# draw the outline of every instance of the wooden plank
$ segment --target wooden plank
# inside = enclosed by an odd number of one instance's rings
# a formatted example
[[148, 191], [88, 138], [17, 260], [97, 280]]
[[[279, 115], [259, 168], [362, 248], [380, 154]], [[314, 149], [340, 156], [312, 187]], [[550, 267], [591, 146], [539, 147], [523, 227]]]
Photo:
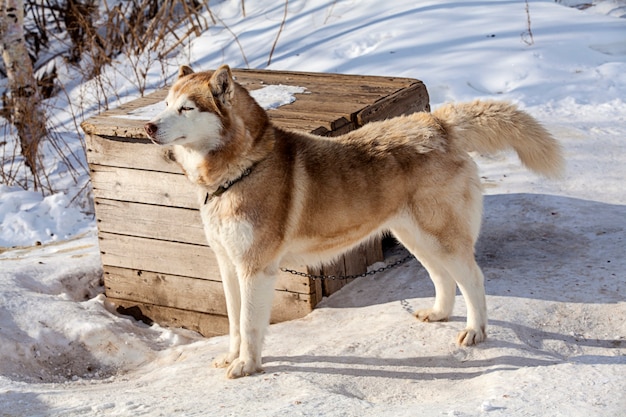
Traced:
[[324, 136], [333, 137], [339, 136], [349, 132], [357, 129], [357, 127], [354, 123], [350, 123], [333, 130], [325, 133]]
[[[323, 266], [321, 270], [321, 274], [327, 276], [346, 276], [345, 260], [342, 254], [336, 261], [331, 264]], [[337, 291], [346, 284], [345, 279], [332, 279], [328, 278], [323, 280], [322, 285], [323, 289], [323, 293], [326, 297], [330, 295]]]
[[112, 117], [117, 114], [113, 113], [110, 117], [107, 112], [102, 115], [94, 116], [81, 123], [81, 128], [89, 135], [95, 135], [110, 136], [128, 138], [139, 138], [146, 139], [147, 137], [143, 127], [146, 121], [117, 117]]
[[[226, 300], [221, 282], [199, 279], [188, 277], [143, 271], [140, 274], [133, 270], [113, 267], [105, 267], [105, 287], [107, 296], [132, 301], [205, 313], [221, 315], [227, 315]], [[315, 297], [309, 295], [276, 290], [274, 294], [271, 317], [272, 322], [279, 322], [302, 317], [313, 310]]]
[[159, 273], [108, 266], [107, 265], [104, 269], [104, 284], [107, 297], [111, 297], [157, 305], [214, 314], [227, 315], [225, 298], [222, 283], [217, 281]]
[[[385, 259], [382, 250], [381, 239], [377, 237], [369, 241], [346, 253], [334, 263], [328, 266], [324, 266], [320, 273], [326, 275], [333, 276], [331, 275], [341, 276], [356, 275], [366, 273], [368, 266]], [[322, 291], [324, 296], [330, 296], [355, 278], [348, 279], [327, 279], [323, 281]]]
[[282, 119], [278, 118], [273, 121], [277, 127], [286, 130], [307, 132], [321, 135], [324, 136], [323, 132], [327, 132], [330, 130], [324, 126], [320, 126], [320, 123], [315, 121], [309, 121], [301, 119], [296, 120], [289, 118]]
[[233, 75], [236, 77], [238, 82], [245, 83], [249, 81], [261, 80], [267, 84], [279, 84], [298, 83], [317, 86], [315, 91], [320, 90], [329, 85], [340, 85], [353, 87], [386, 89], [399, 86], [401, 88], [415, 81], [415, 79], [400, 77], [374, 76], [353, 74], [324, 73], [306, 72], [280, 71], [256, 70], [252, 69], [233, 69]]
[[183, 244], [176, 242], [162, 241], [131, 236], [118, 235], [105, 232], [99, 232], [99, 242], [103, 265], [120, 267], [142, 271], [150, 271], [176, 275], [181, 275], [210, 280], [219, 281], [220, 275], [215, 256], [212, 250], [205, 246]]
[[273, 110], [269, 112], [270, 118], [274, 125], [278, 127], [285, 128], [285, 123], [289, 123], [290, 126], [294, 126], [295, 130], [306, 132], [310, 132], [320, 127], [324, 127], [331, 130], [352, 122], [350, 113], [325, 113], [323, 108], [317, 108], [313, 105], [304, 107], [300, 105], [295, 108]]
[[181, 168], [170, 157], [171, 149], [165, 148], [153, 144], [147, 140], [121, 140], [121, 138], [109, 137], [105, 137], [97, 135], [86, 135], [87, 149], [87, 159], [90, 164], [112, 166], [176, 173], [177, 174], [182, 174]]
[[346, 275], [357, 275], [362, 274], [367, 272], [366, 255], [367, 247], [363, 244], [355, 248], [344, 255], [344, 260]]
[[422, 83], [418, 82], [407, 88], [383, 98], [359, 111], [355, 119], [360, 126], [372, 121], [382, 120], [405, 114], [410, 114], [419, 111], [429, 111], [429, 97], [426, 89]]
[[210, 337], [228, 334], [229, 328], [227, 316], [215, 315], [185, 310], [120, 299], [111, 297], [107, 297], [107, 301], [117, 306], [117, 313], [133, 316], [136, 320], [155, 322], [165, 326], [185, 328], [197, 332], [206, 337]]
[[272, 121], [275, 116], [286, 113], [297, 114], [297, 117], [311, 122], [316, 121], [321, 125], [340, 117], [351, 114], [353, 112], [361, 109], [368, 104], [375, 102], [379, 97], [369, 97], [366, 99], [357, 95], [350, 97], [347, 95], [340, 97], [330, 95], [316, 94], [296, 94], [296, 99], [290, 103], [276, 108], [267, 110], [268, 115]]
[[[205, 246], [185, 244], [177, 242], [164, 241], [133, 236], [118, 235], [100, 231], [99, 236], [99, 241], [103, 265], [165, 274], [186, 276], [196, 278], [217, 281], [221, 280], [216, 258], [212, 250]], [[312, 289], [308, 278], [284, 274], [279, 274], [275, 288], [280, 290], [304, 294], [311, 294]]]
[[207, 246], [207, 243], [199, 210], [120, 201], [99, 198], [95, 200], [96, 216], [99, 230], [103, 232], [187, 243]]
[[310, 280], [310, 285], [312, 289], [311, 294], [312, 297], [316, 297], [312, 299], [312, 305], [316, 306], [319, 302], [321, 302], [324, 296], [323, 289], [323, 282], [320, 280]]
[[[291, 272], [286, 272], [281, 269], [278, 273], [278, 282], [287, 281], [294, 279], [294, 277], [299, 277], [304, 282], [306, 282], [309, 289], [309, 294], [311, 297], [311, 305], [315, 306], [321, 301], [325, 295], [323, 291], [323, 281], [318, 279], [313, 279], [295, 275]], [[303, 265], [281, 264], [281, 267], [289, 270], [307, 274], [316, 275], [322, 274], [322, 268]]]
[[352, 115], [376, 101], [381, 96], [373, 96], [366, 99], [359, 95], [345, 94], [343, 96], [311, 94], [298, 97], [291, 103], [269, 111], [268, 114], [272, 120], [276, 116], [282, 113], [291, 114], [297, 114], [300, 118], [305, 117], [313, 121], [318, 121], [319, 125], [327, 127], [326, 124], [338, 118], [344, 117], [350, 120]]
[[382, 237], [376, 237], [363, 244], [365, 251], [365, 260], [367, 266], [373, 265], [374, 263], [384, 261], [384, 254], [382, 248]]
[[91, 164], [90, 168], [94, 194], [96, 198], [114, 200], [196, 209], [200, 206], [201, 202], [194, 185], [183, 175], [118, 167], [113, 167]]

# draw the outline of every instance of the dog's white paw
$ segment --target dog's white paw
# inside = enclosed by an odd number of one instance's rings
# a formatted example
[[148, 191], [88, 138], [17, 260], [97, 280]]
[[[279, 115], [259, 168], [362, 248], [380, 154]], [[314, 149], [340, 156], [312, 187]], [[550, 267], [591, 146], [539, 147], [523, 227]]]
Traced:
[[469, 346], [477, 344], [484, 341], [486, 338], [486, 333], [484, 329], [475, 329], [467, 328], [458, 334], [457, 339], [457, 344], [464, 346]]
[[227, 370], [226, 374], [227, 378], [233, 379], [252, 375], [263, 371], [262, 366], [258, 365], [252, 360], [247, 361], [237, 358], [230, 365]]
[[448, 315], [430, 308], [431, 309], [423, 309], [419, 310], [415, 313], [415, 317], [419, 320], [423, 322], [427, 322], [448, 321]]
[[233, 353], [229, 352], [218, 357], [213, 361], [213, 366], [217, 368], [223, 368], [227, 367], [238, 357], [238, 353]]

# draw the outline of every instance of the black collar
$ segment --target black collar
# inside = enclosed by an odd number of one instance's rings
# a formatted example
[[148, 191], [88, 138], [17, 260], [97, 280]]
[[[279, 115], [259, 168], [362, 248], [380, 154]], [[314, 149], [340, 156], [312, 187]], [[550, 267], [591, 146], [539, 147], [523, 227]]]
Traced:
[[204, 202], [205, 206], [211, 199], [221, 196], [225, 192], [232, 186], [241, 180], [249, 175], [257, 164], [257, 162], [252, 165], [244, 170], [239, 177], [234, 179], [230, 180], [219, 187], [215, 192], [211, 193], [207, 192]]

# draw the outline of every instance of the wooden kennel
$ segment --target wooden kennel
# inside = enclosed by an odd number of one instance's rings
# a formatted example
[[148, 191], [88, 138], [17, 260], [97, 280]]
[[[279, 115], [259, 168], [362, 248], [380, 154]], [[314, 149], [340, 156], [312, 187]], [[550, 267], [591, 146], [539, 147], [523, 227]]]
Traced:
[[[168, 91], [162, 90], [86, 120], [82, 125], [87, 137], [87, 155], [93, 188], [106, 296], [123, 312], [164, 325], [192, 329], [206, 336], [228, 333], [225, 301], [216, 260], [206, 242], [197, 206], [196, 193], [177, 165], [170, 161], [165, 150], [150, 143], [143, 130], [146, 119], [141, 117], [141, 110], [163, 101]], [[405, 78], [250, 70], [233, 70], [236, 80], [249, 90], [279, 84], [304, 87], [307, 92], [295, 95], [296, 101], [268, 112], [274, 124], [284, 128], [302, 130], [328, 136], [334, 136], [356, 129], [366, 123], [412, 112], [429, 110], [429, 98], [424, 84], [418, 80]], [[310, 312], [323, 297], [331, 294], [346, 284], [346, 280], [318, 280], [281, 272], [276, 284], [275, 300], [272, 312], [272, 323], [301, 317]], [[283, 265], [288, 268], [313, 274], [346, 275], [364, 273], [368, 266], [382, 259], [381, 242], [377, 241], [348, 253], [335, 264], [319, 270], [297, 265]]]

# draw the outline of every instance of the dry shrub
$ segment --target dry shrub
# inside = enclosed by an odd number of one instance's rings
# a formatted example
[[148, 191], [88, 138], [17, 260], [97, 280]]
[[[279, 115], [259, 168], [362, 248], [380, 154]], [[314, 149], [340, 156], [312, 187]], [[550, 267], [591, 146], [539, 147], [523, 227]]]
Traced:
[[[104, 71], [120, 54], [131, 62], [129, 73], [121, 69], [118, 75], [125, 78], [137, 87], [138, 92], [143, 95], [147, 87], [149, 69], [158, 61], [161, 65], [164, 81], [167, 62], [185, 41], [198, 35], [210, 25], [203, 17], [201, 12], [208, 9], [208, 0], [43, 0], [25, 0], [25, 35], [31, 59], [38, 76], [38, 83], [43, 99], [60, 93], [68, 94], [57, 79], [57, 63], [62, 60], [79, 72], [83, 82], [94, 81], [88, 84], [93, 91], [85, 92], [89, 96], [97, 98], [99, 111], [107, 109], [111, 97], [117, 98], [116, 83], [111, 77], [111, 71]], [[11, 142], [17, 135], [9, 117], [11, 113], [10, 100], [5, 99], [0, 114], [0, 134], [5, 138], [0, 140], [0, 179], [2, 183], [28, 188], [33, 184], [45, 192], [54, 192], [44, 169], [31, 176], [25, 168], [19, 145]], [[74, 155], [64, 136], [50, 128], [45, 139], [56, 154], [57, 159], [66, 165], [71, 175], [78, 179], [78, 172], [85, 169], [81, 162], [84, 158]], [[86, 111], [82, 104], [70, 101], [70, 109], [78, 137], [83, 137], [78, 125]], [[4, 70], [0, 64], [0, 77]], [[39, 162], [43, 156], [37, 155]]]
[[[162, 63], [186, 40], [193, 35], [198, 36], [209, 25], [201, 14], [208, 2], [176, 0], [101, 0], [99, 9], [94, 6], [94, 0], [80, 1], [67, 0], [67, 6], [64, 10], [63, 20], [72, 43], [70, 61], [78, 64], [83, 76], [87, 80], [101, 76], [103, 68], [111, 63], [118, 55], [123, 55], [131, 61], [134, 77], [130, 81], [137, 87], [141, 95], [145, 92], [147, 72], [156, 60]], [[100, 87], [107, 90], [107, 81], [103, 80]]]

